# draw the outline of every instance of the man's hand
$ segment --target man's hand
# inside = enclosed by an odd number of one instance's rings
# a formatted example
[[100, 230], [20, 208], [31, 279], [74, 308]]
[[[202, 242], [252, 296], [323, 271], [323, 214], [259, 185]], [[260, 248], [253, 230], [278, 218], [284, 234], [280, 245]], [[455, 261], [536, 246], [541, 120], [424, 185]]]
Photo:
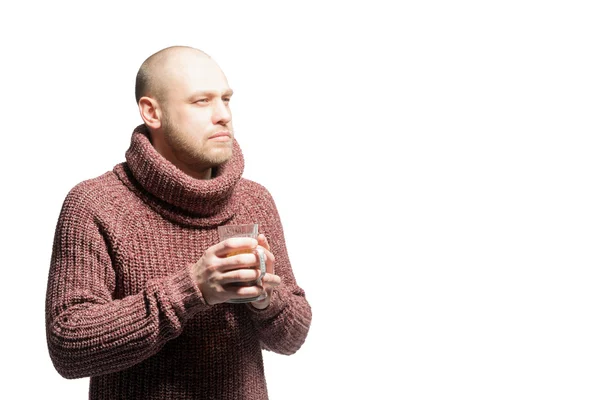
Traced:
[[266, 273], [262, 279], [262, 286], [266, 295], [264, 299], [257, 301], [251, 302], [252, 306], [258, 309], [265, 309], [270, 303], [271, 296], [274, 288], [280, 285], [281, 281], [280, 277], [274, 274], [274, 257], [270, 251], [270, 247], [266, 238], [262, 233], [258, 237], [258, 244], [265, 249], [266, 263]]
[[[253, 298], [268, 293], [264, 288], [265, 278], [269, 282], [273, 280], [273, 275], [267, 274], [263, 277], [263, 285], [240, 286], [240, 284], [250, 284], [254, 282], [260, 277], [259, 259], [255, 248], [262, 247], [265, 255], [267, 271], [273, 271], [274, 257], [267, 247], [260, 245], [260, 235], [258, 240], [251, 238], [232, 238], [228, 239], [208, 248], [200, 259], [192, 268], [193, 274], [205, 300], [209, 304], [218, 304], [233, 299]], [[268, 245], [265, 238], [262, 242]], [[280, 279], [276, 276], [278, 285]], [[227, 256], [232, 253], [236, 255]]]

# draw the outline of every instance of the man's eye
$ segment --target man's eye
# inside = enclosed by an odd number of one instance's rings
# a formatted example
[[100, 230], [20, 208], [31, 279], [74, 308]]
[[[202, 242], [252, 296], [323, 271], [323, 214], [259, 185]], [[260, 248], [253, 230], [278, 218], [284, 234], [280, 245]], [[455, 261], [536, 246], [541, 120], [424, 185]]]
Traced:
[[197, 101], [197, 102], [202, 103], [207, 103], [208, 101], [208, 99], [200, 99], [198, 100]]
[[230, 98], [223, 98], [223, 101], [228, 103], [230, 100]]

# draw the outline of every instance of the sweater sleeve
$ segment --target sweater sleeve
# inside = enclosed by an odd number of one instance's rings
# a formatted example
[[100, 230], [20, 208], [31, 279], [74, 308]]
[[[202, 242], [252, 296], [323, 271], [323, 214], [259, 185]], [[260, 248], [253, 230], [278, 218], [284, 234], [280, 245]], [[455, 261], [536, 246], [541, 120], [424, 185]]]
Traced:
[[56, 228], [46, 295], [46, 326], [47, 340], [50, 356], [57, 371], [65, 378], [77, 378], [106, 374], [126, 369], [157, 353], [166, 342], [178, 336], [187, 320], [206, 305], [199, 289], [192, 278], [190, 266], [183, 266], [175, 273], [169, 276], [148, 281], [140, 293], [116, 300], [113, 295], [116, 281], [105, 233], [91, 206], [93, 199], [80, 185], [73, 189], [65, 199]]
[[250, 311], [255, 326], [258, 332], [262, 347], [270, 351], [286, 355], [291, 355], [300, 349], [307, 336], [312, 318], [312, 310], [305, 296], [304, 290], [298, 286], [293, 273], [287, 251], [281, 222], [274, 202], [270, 194], [263, 188], [264, 192], [260, 203], [264, 216], [263, 229], [275, 258], [275, 274], [281, 278], [281, 285], [274, 289], [269, 306], [262, 310], [256, 309], [249, 302], [247, 306]]

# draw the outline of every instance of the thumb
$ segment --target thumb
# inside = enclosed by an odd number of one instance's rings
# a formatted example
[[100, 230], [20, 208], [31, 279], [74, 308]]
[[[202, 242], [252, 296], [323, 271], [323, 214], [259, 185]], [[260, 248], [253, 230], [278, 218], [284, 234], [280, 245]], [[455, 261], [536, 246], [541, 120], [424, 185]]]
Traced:
[[259, 234], [257, 240], [258, 240], [258, 244], [263, 247], [269, 251], [270, 251], [270, 247], [267, 240], [265, 235], [263, 234]]

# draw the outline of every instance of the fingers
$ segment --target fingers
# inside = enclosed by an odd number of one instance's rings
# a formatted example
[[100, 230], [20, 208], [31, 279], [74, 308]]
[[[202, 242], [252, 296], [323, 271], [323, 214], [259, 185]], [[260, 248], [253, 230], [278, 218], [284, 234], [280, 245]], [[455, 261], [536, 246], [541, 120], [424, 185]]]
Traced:
[[228, 291], [229, 295], [229, 300], [251, 299], [254, 298], [266, 296], [266, 290], [259, 286], [228, 286], [226, 290]]
[[265, 291], [270, 291], [281, 284], [281, 278], [272, 274], [265, 274], [260, 282], [256, 282], [260, 276], [260, 272], [256, 270], [236, 270], [222, 275], [222, 278], [220, 282], [226, 291], [231, 293], [235, 297], [239, 296], [246, 297], [253, 297], [264, 294]]
[[257, 249], [261, 249], [265, 255], [266, 272], [274, 273], [274, 266], [275, 258], [272, 253], [261, 246], [256, 246], [254, 250], [243, 250], [248, 252], [222, 257], [214, 262], [215, 264], [215, 269], [224, 272], [244, 268], [258, 268], [260, 261]]
[[270, 274], [274, 274], [275, 272], [274, 268], [275, 264], [275, 258], [273, 254], [267, 249], [265, 250], [266, 264], [266, 272]]
[[262, 292], [259, 298], [251, 303], [255, 308], [262, 309], [266, 308], [270, 304], [272, 295], [275, 287], [279, 286], [281, 284], [281, 280], [278, 276], [271, 274], [266, 274], [262, 280]]
[[[223, 241], [207, 249], [201, 259], [194, 266], [194, 273], [198, 281], [203, 294], [208, 304], [215, 304], [231, 300], [238, 300], [265, 297], [277, 286], [282, 282], [274, 273], [275, 258], [264, 235], [259, 235], [258, 239], [248, 238], [231, 238]], [[264, 258], [265, 274], [261, 277], [261, 258]]]
[[265, 235], [263, 234], [259, 234], [258, 239], [258, 244], [266, 249], [270, 251], [270, 245], [269, 245]]
[[[267, 274], [263, 277], [262, 284], [256, 284], [256, 279], [252, 279], [250, 282], [245, 282], [235, 281], [235, 279], [245, 280], [252, 277], [253, 278], [258, 275], [252, 276], [251, 270], [243, 270], [245, 271], [234, 271], [221, 282], [232, 280], [231, 283], [220, 285], [221, 289], [219, 294], [220, 300], [217, 302], [222, 302], [229, 301], [234, 302], [247, 299], [252, 301], [255, 305], [259, 304], [266, 305], [269, 303], [269, 299], [273, 292], [273, 289], [281, 284], [281, 279], [277, 276], [271, 274]], [[234, 276], [236, 272], [240, 272], [240, 275]]]
[[[265, 272], [264, 276], [269, 275], [273, 276], [274, 262], [275, 260], [273, 254], [258, 245], [257, 248], [253, 253], [245, 253], [223, 258], [216, 259], [216, 264], [213, 268], [213, 279], [223, 285], [238, 282], [250, 282], [259, 280], [261, 277], [259, 254], [258, 248], [263, 252], [265, 261]], [[269, 276], [268, 281], [273, 280]]]
[[260, 277], [260, 271], [256, 269], [236, 269], [223, 274], [222, 273], [221, 280], [221, 285], [227, 285], [233, 283], [252, 283], [257, 281]]
[[261, 301], [272, 295], [273, 289], [281, 284], [281, 279], [277, 275], [267, 274], [263, 277], [261, 285], [246, 286], [242, 286], [228, 285], [226, 290], [230, 293], [232, 297], [237, 299], [242, 298], [248, 298], [261, 297]]
[[274, 288], [280, 285], [281, 283], [281, 279], [279, 276], [269, 273], [268, 273], [263, 276], [262, 280], [262, 284], [263, 288]]
[[[219, 284], [224, 285], [239, 284], [239, 283], [251, 286], [256, 286], [269, 287], [273, 288], [278, 286], [282, 283], [280, 277], [269, 273], [266, 274], [260, 279], [260, 271], [256, 269], [237, 269], [220, 275]], [[258, 282], [259, 278], [260, 282]]]
[[253, 253], [242, 253], [218, 259], [216, 262], [218, 270], [223, 273], [234, 270], [241, 269], [254, 269], [259, 265], [259, 261], [257, 255]]
[[253, 238], [236, 237], [234, 238], [230, 238], [219, 243], [211, 247], [210, 250], [218, 257], [227, 257], [229, 254], [247, 250], [245, 251], [252, 250], [257, 247], [258, 241]]

